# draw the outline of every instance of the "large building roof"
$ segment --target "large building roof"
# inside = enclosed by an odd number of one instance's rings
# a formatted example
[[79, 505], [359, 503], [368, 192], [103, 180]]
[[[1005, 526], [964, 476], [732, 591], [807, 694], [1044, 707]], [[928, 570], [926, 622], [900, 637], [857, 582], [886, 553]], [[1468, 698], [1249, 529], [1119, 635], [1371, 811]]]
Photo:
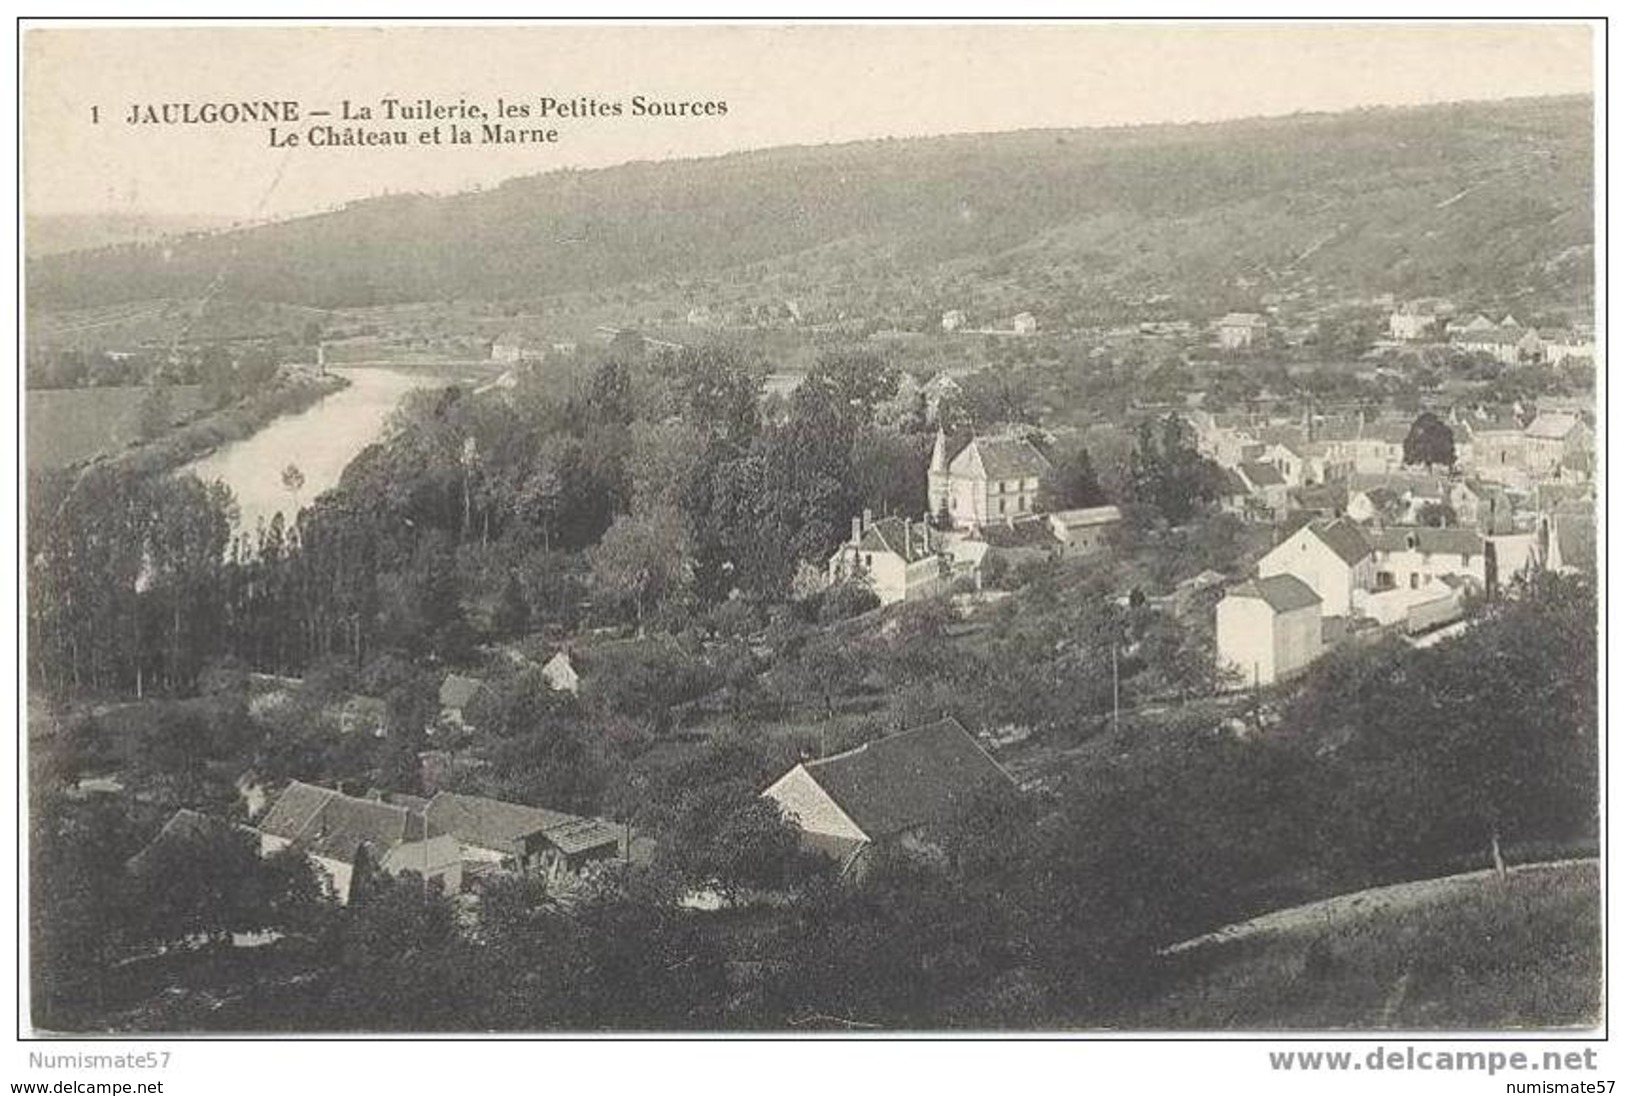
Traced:
[[256, 826], [259, 831], [297, 843], [317, 855], [349, 863], [354, 863], [359, 849], [363, 844], [381, 852], [409, 840], [422, 840], [429, 835], [424, 822], [403, 806], [348, 796], [334, 790], [292, 781]]
[[1280, 613], [1320, 606], [1322, 600], [1310, 586], [1293, 575], [1281, 574], [1268, 577], [1251, 579], [1229, 590], [1227, 596], [1264, 600], [1275, 612]]
[[524, 852], [523, 838], [538, 834], [568, 855], [609, 844], [620, 845], [621, 829], [611, 822], [477, 796], [441, 791], [434, 796], [423, 811], [431, 832], [450, 834], [461, 845], [478, 847], [518, 855]]
[[1050, 462], [1032, 443], [1022, 438], [1012, 437], [983, 436], [973, 438], [949, 464], [950, 474], [990, 480], [1033, 478], [1040, 477], [1050, 469]]
[[956, 720], [950, 718], [878, 739], [837, 755], [804, 763], [804, 770], [872, 841], [919, 826], [944, 823], [962, 815], [981, 796], [1014, 793], [1015, 783]]

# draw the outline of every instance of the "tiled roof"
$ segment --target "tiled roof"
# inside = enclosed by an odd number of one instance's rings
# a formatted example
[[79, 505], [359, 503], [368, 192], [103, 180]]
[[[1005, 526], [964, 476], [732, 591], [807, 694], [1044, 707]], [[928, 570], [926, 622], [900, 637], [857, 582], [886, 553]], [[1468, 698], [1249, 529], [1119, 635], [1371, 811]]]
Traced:
[[1228, 591], [1229, 596], [1261, 599], [1278, 613], [1319, 606], [1322, 600], [1314, 590], [1299, 578], [1291, 575], [1283, 574], [1262, 578], [1254, 578]]
[[442, 791], [436, 794], [430, 801], [424, 814], [434, 832], [451, 834], [461, 844], [518, 854], [521, 850], [520, 839], [531, 834], [582, 821], [579, 816], [487, 798]]
[[951, 718], [872, 741], [847, 752], [803, 764], [806, 772], [871, 840], [883, 838], [917, 826], [943, 823], [963, 814], [981, 795], [1014, 793], [1016, 785], [957, 721]]
[[888, 517], [871, 522], [859, 538], [859, 550], [870, 552], [887, 552], [897, 555], [908, 562], [915, 562], [935, 554], [929, 525], [919, 521], [905, 523], [905, 519], [897, 517]]
[[1371, 543], [1378, 552], [1395, 552], [1413, 550], [1428, 554], [1454, 554], [1481, 555], [1484, 551], [1484, 539], [1476, 530], [1463, 528], [1438, 528], [1422, 526], [1386, 527], [1371, 533]]
[[405, 807], [380, 801], [361, 799], [295, 781], [289, 785], [256, 827], [259, 831], [297, 843], [318, 855], [345, 862], [354, 862], [359, 848], [365, 844], [383, 852], [407, 840], [421, 840], [429, 834], [423, 824]]
[[1281, 486], [1285, 484], [1285, 479], [1278, 469], [1271, 465], [1258, 462], [1245, 462], [1240, 465], [1238, 470], [1242, 476], [1256, 487], [1264, 487]]
[[1050, 463], [1038, 449], [1023, 438], [986, 436], [973, 438], [950, 463], [950, 472], [993, 480], [1040, 477], [1050, 469]]
[[1346, 563], [1352, 566], [1360, 562], [1371, 553], [1372, 547], [1365, 534], [1355, 523], [1343, 518], [1328, 521], [1313, 522], [1307, 528]]
[[136, 874], [165, 870], [165, 850], [182, 849], [235, 832], [230, 824], [193, 810], [183, 808], [176, 811], [148, 844], [126, 862], [127, 869]]

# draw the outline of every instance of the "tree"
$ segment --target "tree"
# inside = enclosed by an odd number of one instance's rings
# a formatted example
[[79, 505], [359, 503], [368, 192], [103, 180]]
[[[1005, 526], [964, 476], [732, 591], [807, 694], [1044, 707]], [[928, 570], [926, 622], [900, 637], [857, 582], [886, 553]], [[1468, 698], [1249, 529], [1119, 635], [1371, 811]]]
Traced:
[[1413, 422], [1403, 443], [1403, 462], [1408, 465], [1424, 465], [1448, 468], [1454, 466], [1456, 461], [1455, 439], [1451, 428], [1432, 412], [1423, 412]]
[[160, 437], [169, 430], [173, 422], [175, 413], [171, 392], [167, 386], [161, 384], [150, 386], [143, 395], [138, 408], [138, 433], [143, 440], [150, 440]]
[[1049, 470], [1040, 480], [1037, 506], [1040, 511], [1054, 511], [1099, 506], [1107, 503], [1107, 498], [1099, 483], [1087, 446], [1077, 445], [1057, 457]]
[[595, 585], [610, 602], [623, 605], [630, 603], [641, 631], [647, 610], [663, 599], [685, 591], [693, 580], [692, 550], [683, 513], [670, 506], [656, 505], [643, 513], [618, 516], [598, 544], [588, 552]]
[[1154, 508], [1168, 524], [1178, 525], [1190, 520], [1202, 506], [1218, 497], [1222, 474], [1216, 463], [1198, 453], [1191, 425], [1177, 415], [1171, 413], [1162, 419], [1142, 421], [1136, 431], [1134, 446], [1129, 456], [1129, 490], [1135, 503]]

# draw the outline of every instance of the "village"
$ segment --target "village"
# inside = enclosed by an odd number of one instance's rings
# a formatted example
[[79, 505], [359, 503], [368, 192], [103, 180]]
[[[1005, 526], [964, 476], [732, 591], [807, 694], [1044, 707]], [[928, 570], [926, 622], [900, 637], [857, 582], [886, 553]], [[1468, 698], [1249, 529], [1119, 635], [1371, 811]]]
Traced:
[[[1595, 996], [1602, 364], [1579, 222], [1518, 200], [1549, 174], [1551, 204], [1571, 203], [1571, 159], [1526, 152], [1525, 133], [1567, 151], [1590, 115], [1568, 101], [1475, 109], [1516, 156], [1477, 214], [1448, 155], [1490, 158], [1445, 109], [1089, 136], [1028, 133], [805, 149], [541, 176], [453, 196], [387, 194], [290, 221], [178, 237], [161, 259], [138, 244], [31, 258], [26, 645], [31, 997], [36, 1027], [62, 1032], [875, 1031], [1518, 1027], [1589, 1022]], [[371, 267], [346, 233], [395, 241], [402, 225], [455, 234], [429, 261]], [[846, 236], [848, 181], [884, 195], [885, 231]], [[1483, 260], [1469, 218], [1511, 225], [1506, 263]], [[1366, 163], [1383, 183], [1351, 196], [1340, 173]], [[234, 282], [216, 294], [212, 261], [230, 244]], [[1438, 899], [1408, 918], [1389, 889]]]

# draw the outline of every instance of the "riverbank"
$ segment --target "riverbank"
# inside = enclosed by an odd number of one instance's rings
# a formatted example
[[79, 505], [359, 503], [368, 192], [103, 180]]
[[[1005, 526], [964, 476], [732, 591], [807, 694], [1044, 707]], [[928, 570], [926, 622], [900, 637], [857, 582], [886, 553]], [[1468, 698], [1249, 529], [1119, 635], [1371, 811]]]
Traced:
[[347, 378], [331, 373], [320, 373], [308, 366], [284, 365], [269, 386], [231, 405], [202, 414], [151, 441], [136, 443], [106, 459], [144, 475], [162, 475], [207, 457], [223, 448], [250, 438], [280, 418], [304, 412], [323, 399], [350, 386]]

